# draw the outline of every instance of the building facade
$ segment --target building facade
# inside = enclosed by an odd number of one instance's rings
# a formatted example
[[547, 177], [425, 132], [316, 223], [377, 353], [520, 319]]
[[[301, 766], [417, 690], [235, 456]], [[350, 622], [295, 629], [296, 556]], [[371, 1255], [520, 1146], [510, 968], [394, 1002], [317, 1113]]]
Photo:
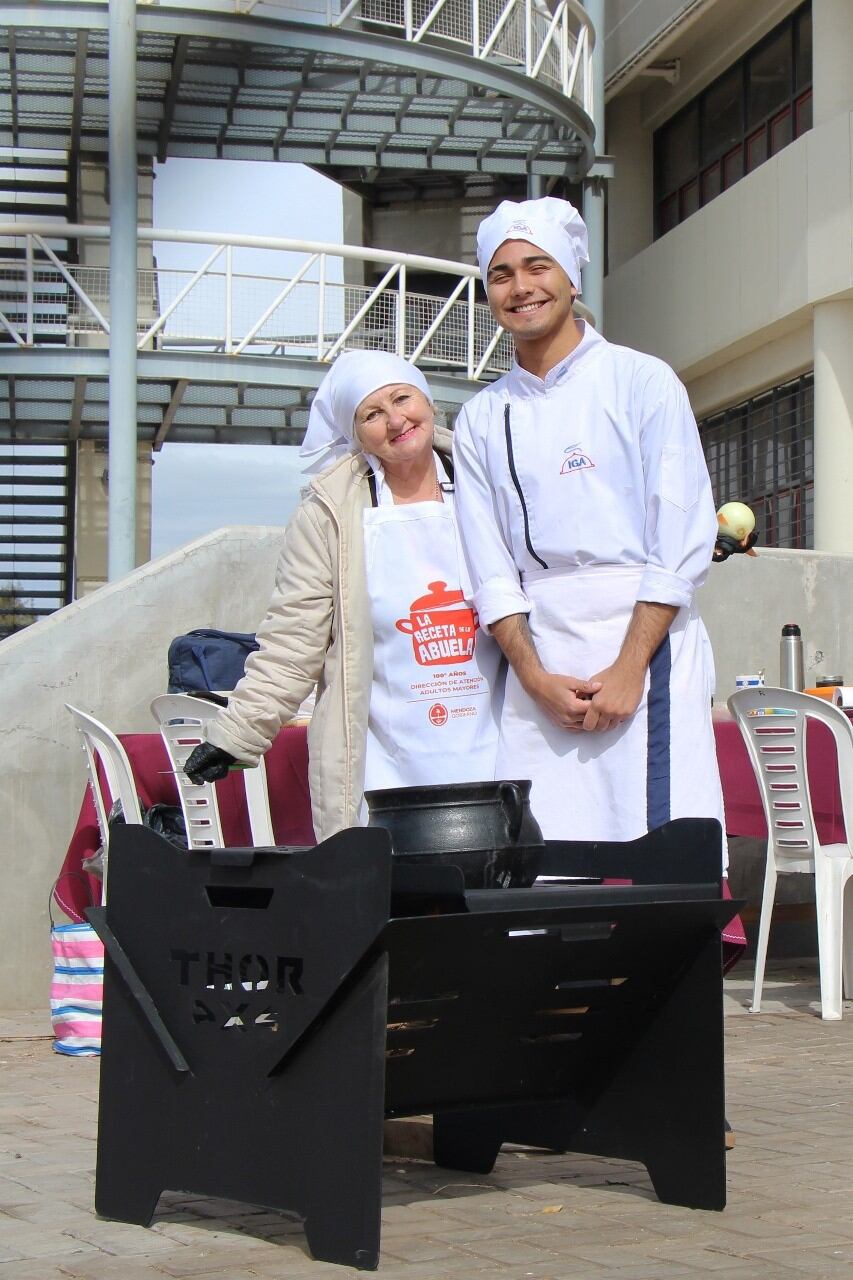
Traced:
[[605, 309], [607, 337], [667, 359], [685, 382], [700, 424], [717, 500], [741, 499], [753, 505], [765, 544], [840, 553], [853, 553], [853, 76], [853, 5], [847, 0], [762, 0], [761, 5], [720, 0], [608, 0], [605, 43], [607, 149], [616, 162], [608, 197]]

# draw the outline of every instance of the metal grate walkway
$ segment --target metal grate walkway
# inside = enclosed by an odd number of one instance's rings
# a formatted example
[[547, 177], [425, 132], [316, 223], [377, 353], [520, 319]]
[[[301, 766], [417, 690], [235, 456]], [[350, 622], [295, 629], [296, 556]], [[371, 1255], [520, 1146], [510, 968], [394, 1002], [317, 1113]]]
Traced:
[[[356, 30], [286, 20], [165, 7], [138, 8], [138, 146], [140, 156], [182, 156], [304, 162], [339, 178], [370, 175], [382, 169], [581, 178], [593, 161], [593, 129], [584, 107], [555, 82], [526, 73], [518, 58], [471, 56], [454, 48], [409, 41], [364, 23]], [[0, 104], [6, 91], [6, 108], [0, 106], [0, 143], [104, 155], [108, 136], [108, 68], [107, 5], [69, 3], [4, 6], [0, 24]], [[494, 28], [507, 32], [503, 16]]]

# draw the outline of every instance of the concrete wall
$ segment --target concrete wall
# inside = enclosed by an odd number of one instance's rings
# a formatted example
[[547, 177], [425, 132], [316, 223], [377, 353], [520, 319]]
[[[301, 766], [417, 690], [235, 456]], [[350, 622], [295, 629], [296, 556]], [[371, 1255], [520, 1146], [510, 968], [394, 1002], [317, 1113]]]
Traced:
[[723, 703], [734, 689], [736, 675], [765, 669], [767, 684], [779, 684], [779, 638], [785, 622], [798, 622], [803, 634], [807, 685], [813, 685], [818, 676], [841, 674], [848, 683], [853, 683], [853, 632], [849, 620], [850, 602], [853, 598], [853, 555], [833, 555], [817, 552], [760, 549], [756, 558], [740, 556], [711, 567], [706, 584], [699, 593], [699, 606], [713, 645], [717, 670], [717, 703]]
[[48, 899], [75, 824], [86, 782], [85, 754], [64, 705], [67, 701], [91, 713], [117, 732], [154, 730], [148, 707], [152, 697], [167, 690], [166, 648], [174, 636], [201, 625], [248, 632], [257, 628], [271, 593], [282, 530], [273, 528], [236, 528], [213, 533], [110, 584], [0, 643], [0, 799], [2, 806], [0, 928], [4, 942], [4, 961], [0, 969], [0, 1008], [43, 1008], [48, 1028], [50, 963]]
[[426, 211], [411, 203], [401, 202], [375, 208], [371, 212], [370, 244], [379, 248], [472, 263], [476, 262], [476, 231], [480, 221], [495, 207], [497, 201], [467, 198], [463, 199], [431, 200]]

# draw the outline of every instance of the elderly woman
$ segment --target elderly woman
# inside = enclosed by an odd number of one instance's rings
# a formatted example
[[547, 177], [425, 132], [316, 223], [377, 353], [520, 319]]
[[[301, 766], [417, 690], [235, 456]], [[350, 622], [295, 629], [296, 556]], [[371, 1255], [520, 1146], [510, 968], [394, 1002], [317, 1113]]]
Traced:
[[365, 789], [493, 779], [497, 736], [492, 694], [499, 661], [497, 646], [481, 632], [468, 602], [454, 515], [450, 432], [435, 425], [431, 394], [422, 373], [404, 359], [384, 353], [352, 352], [339, 356], [313, 399], [303, 450], [316, 473], [286, 531], [273, 597], [257, 635], [260, 647], [247, 661], [245, 675], [185, 767], [194, 781], [214, 781], [236, 762], [253, 766], [316, 685], [316, 706], [308, 729], [309, 771], [314, 827], [318, 840], [365, 820]]

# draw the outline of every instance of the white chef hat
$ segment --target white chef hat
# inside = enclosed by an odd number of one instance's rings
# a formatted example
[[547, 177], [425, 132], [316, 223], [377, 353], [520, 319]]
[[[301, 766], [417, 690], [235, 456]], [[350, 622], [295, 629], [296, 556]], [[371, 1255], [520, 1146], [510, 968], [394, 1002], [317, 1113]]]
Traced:
[[518, 202], [503, 201], [494, 212], [480, 223], [477, 234], [477, 254], [479, 267], [485, 283], [489, 266], [496, 251], [506, 240], [524, 240], [543, 250], [557, 261], [577, 289], [581, 289], [581, 268], [589, 262], [587, 228], [578, 211], [567, 201], [552, 196]]
[[335, 360], [316, 393], [311, 405], [306, 433], [299, 455], [312, 460], [306, 471], [315, 472], [327, 466], [351, 450], [355, 439], [354, 419], [356, 410], [364, 398], [381, 387], [397, 383], [412, 385], [421, 391], [431, 403], [432, 395], [423, 373], [406, 359], [387, 352], [351, 351], [342, 354]]

